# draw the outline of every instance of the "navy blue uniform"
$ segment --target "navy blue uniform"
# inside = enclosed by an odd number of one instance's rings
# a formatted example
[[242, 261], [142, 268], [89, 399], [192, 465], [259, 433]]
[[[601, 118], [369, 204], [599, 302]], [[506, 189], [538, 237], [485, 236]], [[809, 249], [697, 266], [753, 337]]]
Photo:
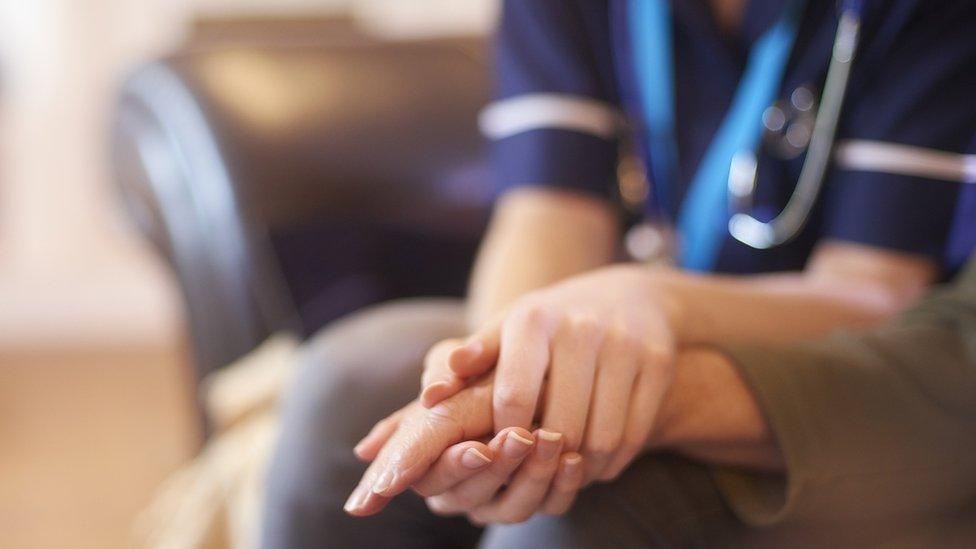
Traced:
[[[972, 186], [951, 175], [974, 140], [976, 121], [976, 1], [891, 0], [869, 3], [837, 137], [838, 147], [855, 146], [829, 170], [821, 197], [803, 234], [788, 244], [768, 250], [756, 250], [725, 236], [715, 266], [716, 271], [744, 273], [802, 269], [815, 243], [823, 238], [851, 242], [927, 256], [951, 272], [969, 251], [976, 199], [962, 196]], [[497, 39], [497, 100], [482, 117], [483, 130], [493, 142], [493, 160], [498, 184], [503, 188], [524, 185], [547, 185], [610, 196], [614, 191], [621, 134], [631, 136], [651, 169], [655, 159], [646, 146], [645, 105], [641, 104], [633, 56], [633, 43], [626, 0], [512, 0], [505, 2]], [[754, 42], [779, 19], [785, 1], [751, 0], [736, 39], [719, 32], [705, 0], [672, 2], [677, 163], [675, 186], [656, 193], [667, 212], [675, 217], [698, 165], [726, 113]], [[801, 85], [822, 90], [838, 20], [836, 0], [808, 1], [779, 92], [784, 98]], [[804, 157], [785, 160], [761, 153], [756, 213], [767, 219], [779, 212], [793, 191]], [[857, 144], [916, 146], [925, 154], [943, 152], [931, 170], [912, 173], [887, 168], [883, 159]]]

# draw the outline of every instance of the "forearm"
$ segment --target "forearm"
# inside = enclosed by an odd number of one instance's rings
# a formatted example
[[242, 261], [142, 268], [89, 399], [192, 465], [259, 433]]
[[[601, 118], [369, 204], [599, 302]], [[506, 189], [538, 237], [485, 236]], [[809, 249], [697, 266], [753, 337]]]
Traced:
[[708, 350], [692, 350], [679, 353], [673, 382], [661, 406], [650, 442], [650, 450], [667, 449], [704, 462], [777, 470], [782, 468], [783, 460], [772, 432], [754, 396], [732, 363], [723, 354]]
[[836, 329], [872, 324], [890, 317], [922, 294], [935, 277], [935, 270], [929, 261], [915, 257], [848, 244], [824, 244], [815, 254], [806, 270], [801, 272], [743, 276], [700, 275], [678, 271], [662, 270], [653, 275], [656, 283], [679, 304], [675, 329], [680, 345], [744, 342], [789, 342], [823, 336]]
[[613, 260], [620, 231], [619, 221], [608, 204], [598, 199], [564, 192], [532, 188], [512, 191], [500, 200], [479, 254], [470, 285], [468, 303], [468, 324], [473, 330], [503, 309], [516, 298], [530, 291], [546, 286], [569, 276], [607, 264]]
[[745, 276], [741, 277], [691, 274], [670, 271], [658, 277], [658, 282], [678, 303], [679, 318], [674, 329], [681, 345], [741, 342], [787, 342], [822, 336], [837, 328], [864, 325], [887, 318], [898, 309], [895, 305], [869, 285], [822, 283], [801, 273]]
[[767, 523], [798, 515], [808, 518], [890, 517], [942, 508], [954, 508], [973, 497], [974, 476], [971, 460], [962, 459], [976, 451], [976, 378], [973, 374], [976, 346], [972, 344], [976, 328], [976, 265], [953, 289], [944, 290], [887, 324], [868, 330], [836, 334], [829, 339], [789, 345], [732, 345], [718, 351], [700, 350], [681, 353], [674, 383], [665, 397], [652, 441], [652, 449], [666, 448], [712, 464], [729, 464], [764, 469], [787, 469], [778, 483], [769, 484], [769, 476], [748, 474], [740, 469], [721, 469], [722, 485], [738, 510], [755, 523]]

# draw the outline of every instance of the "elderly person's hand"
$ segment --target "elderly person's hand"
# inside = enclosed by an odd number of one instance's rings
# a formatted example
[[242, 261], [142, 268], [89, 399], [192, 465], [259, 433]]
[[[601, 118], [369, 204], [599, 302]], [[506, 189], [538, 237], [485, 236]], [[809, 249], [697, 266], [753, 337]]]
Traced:
[[427, 498], [428, 505], [437, 514], [465, 514], [476, 523], [520, 522], [539, 512], [560, 514], [568, 510], [582, 482], [582, 458], [576, 453], [561, 454], [562, 435], [543, 431], [531, 433], [521, 428], [504, 429], [487, 444], [468, 438], [478, 438], [491, 432], [491, 379], [490, 375], [429, 410], [414, 402], [379, 423], [355, 449], [359, 458], [374, 461], [346, 504], [345, 510], [353, 515], [364, 516], [379, 512], [392, 497], [410, 487]]

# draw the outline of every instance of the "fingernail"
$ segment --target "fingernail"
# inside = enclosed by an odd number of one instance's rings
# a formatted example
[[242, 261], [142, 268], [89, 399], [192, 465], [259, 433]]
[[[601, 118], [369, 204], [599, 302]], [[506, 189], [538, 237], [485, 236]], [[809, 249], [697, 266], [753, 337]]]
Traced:
[[491, 459], [480, 452], [475, 448], [468, 448], [462, 455], [460, 461], [463, 466], [470, 469], [479, 469], [491, 463]]
[[537, 432], [540, 439], [551, 442], [557, 442], [561, 440], [563, 434], [542, 429], [541, 429]]
[[382, 474], [374, 484], [371, 491], [376, 494], [382, 495], [392, 486], [394, 479], [394, 472], [388, 469]]
[[571, 455], [563, 458], [563, 465], [562, 463], [563, 474], [567, 475], [571, 475], [576, 473], [579, 467], [582, 462], [582, 456], [578, 455]]
[[533, 440], [525, 438], [514, 431], [510, 431], [506, 437], [506, 439], [503, 445], [503, 449], [506, 455], [511, 458], [520, 458], [527, 454], [535, 442]]
[[358, 486], [350, 495], [343, 508], [348, 513], [354, 512], [360, 508], [364, 499], [365, 491], [362, 486]]
[[536, 451], [539, 458], [546, 460], [551, 459], [556, 456], [559, 450], [560, 446], [559, 442], [563, 436], [559, 433], [543, 430], [538, 430], [538, 437], [540, 441]]

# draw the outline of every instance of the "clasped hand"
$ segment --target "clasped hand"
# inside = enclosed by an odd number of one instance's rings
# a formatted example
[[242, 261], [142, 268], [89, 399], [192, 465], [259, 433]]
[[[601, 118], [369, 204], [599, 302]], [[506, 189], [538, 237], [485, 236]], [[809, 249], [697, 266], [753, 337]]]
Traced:
[[600, 269], [523, 296], [503, 314], [466, 340], [447, 340], [433, 347], [426, 357], [420, 398], [378, 423], [356, 448], [357, 456], [372, 463], [346, 504], [346, 511], [359, 517], [376, 513], [393, 497], [410, 487], [425, 498], [432, 511], [439, 514], [465, 514], [476, 524], [521, 522], [536, 513], [561, 514], [570, 508], [578, 489], [593, 481], [615, 479], [648, 445], [660, 405], [673, 377], [674, 327], [679, 310], [646, 266], [623, 265]]

